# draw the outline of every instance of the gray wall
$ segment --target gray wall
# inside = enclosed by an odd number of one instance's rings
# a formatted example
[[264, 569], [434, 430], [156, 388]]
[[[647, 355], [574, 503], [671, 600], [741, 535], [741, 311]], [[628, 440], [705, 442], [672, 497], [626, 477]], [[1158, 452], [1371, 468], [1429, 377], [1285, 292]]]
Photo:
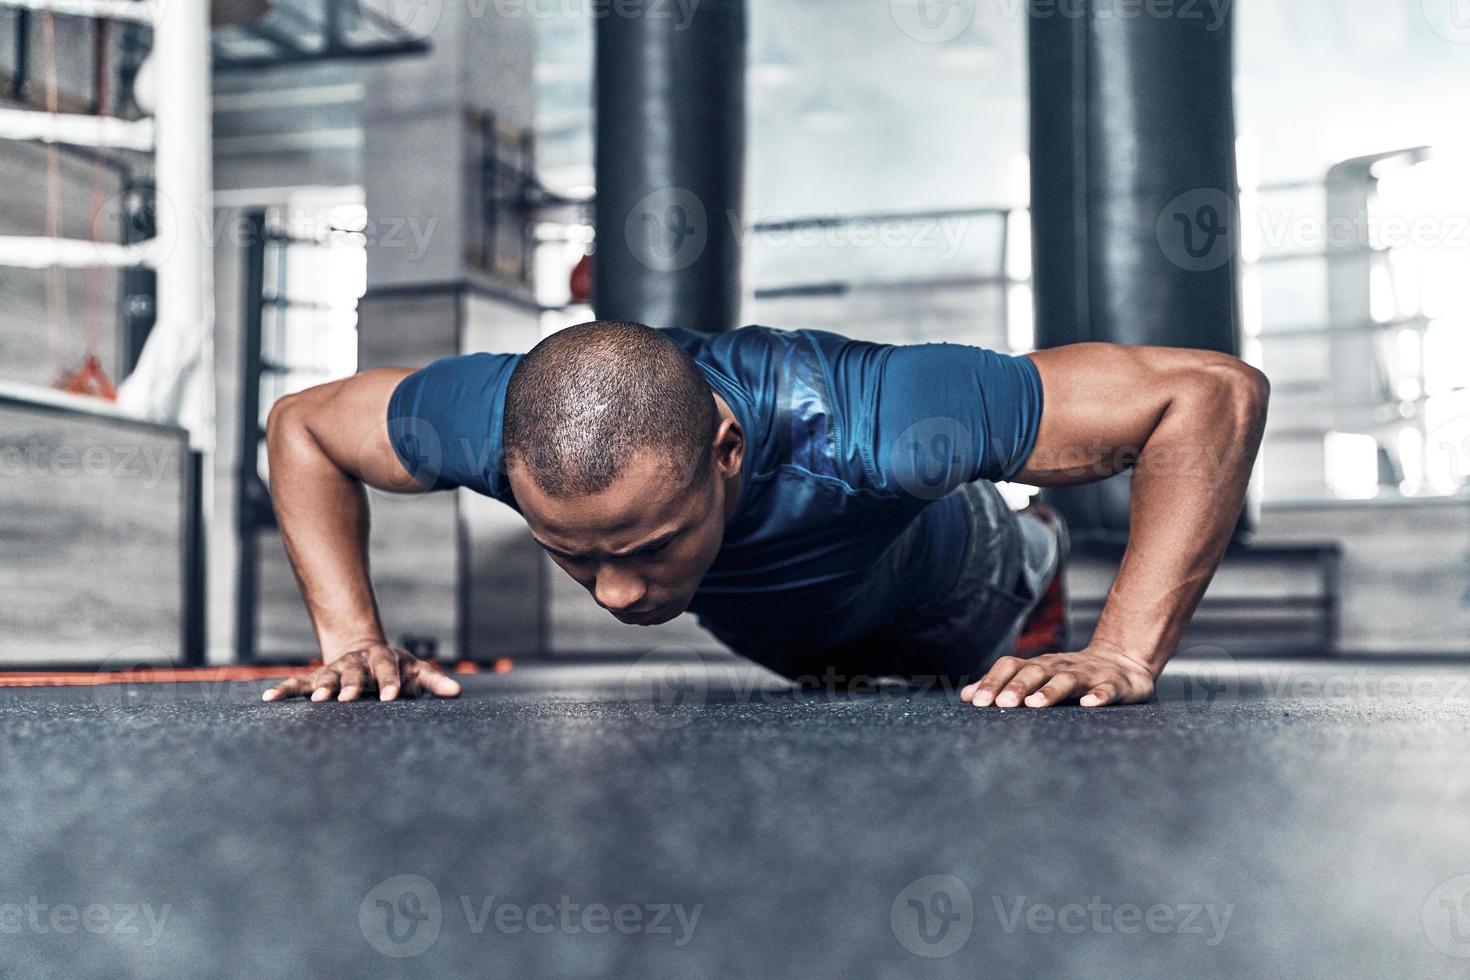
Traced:
[[1266, 540], [1290, 542], [1340, 540], [1344, 546], [1341, 573], [1339, 652], [1386, 654], [1470, 654], [1470, 499], [1282, 504], [1263, 508], [1259, 533]]
[[187, 438], [181, 431], [85, 411], [0, 400], [0, 619], [0, 664], [106, 664], [115, 668], [145, 663], [179, 662], [183, 657], [185, 504]]

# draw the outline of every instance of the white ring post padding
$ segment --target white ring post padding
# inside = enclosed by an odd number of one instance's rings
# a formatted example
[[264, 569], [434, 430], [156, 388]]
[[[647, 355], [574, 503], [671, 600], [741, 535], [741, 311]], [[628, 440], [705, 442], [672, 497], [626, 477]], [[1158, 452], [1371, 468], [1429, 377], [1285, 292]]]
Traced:
[[78, 269], [95, 268], [135, 268], [153, 266], [154, 240], [125, 244], [32, 236], [0, 236], [0, 267], [39, 269], [57, 267]]
[[214, 433], [212, 250], [210, 70], [209, 4], [203, 0], [168, 0], [160, 6], [152, 37], [159, 96], [154, 118], [156, 123], [155, 178], [158, 223], [157, 317], [134, 371], [119, 387], [118, 405], [141, 417], [182, 425], [189, 431], [195, 449], [210, 449]]
[[0, 0], [0, 7], [12, 7], [38, 11], [49, 11], [61, 15], [131, 22], [152, 25], [154, 21], [153, 9], [155, 5], [149, 0]]
[[154, 151], [155, 127], [152, 119], [126, 120], [105, 116], [70, 114], [57, 114], [41, 111], [0, 108], [0, 139], [28, 140], [112, 149], [124, 149], [146, 152]]

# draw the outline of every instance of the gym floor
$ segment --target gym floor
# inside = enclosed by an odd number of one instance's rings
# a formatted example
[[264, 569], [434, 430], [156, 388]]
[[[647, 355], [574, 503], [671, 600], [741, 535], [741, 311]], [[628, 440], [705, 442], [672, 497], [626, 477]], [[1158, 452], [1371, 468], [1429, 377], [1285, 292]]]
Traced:
[[1157, 703], [1106, 709], [975, 710], [942, 693], [886, 689], [843, 695], [798, 695], [755, 671], [719, 663], [675, 679], [627, 665], [532, 667], [466, 677], [459, 700], [352, 704], [260, 703], [261, 681], [0, 689], [0, 927], [5, 977], [490, 976], [1011, 977], [1463, 976], [1470, 951], [1470, 829], [1470, 687], [1463, 664], [1249, 661], [1171, 665]]

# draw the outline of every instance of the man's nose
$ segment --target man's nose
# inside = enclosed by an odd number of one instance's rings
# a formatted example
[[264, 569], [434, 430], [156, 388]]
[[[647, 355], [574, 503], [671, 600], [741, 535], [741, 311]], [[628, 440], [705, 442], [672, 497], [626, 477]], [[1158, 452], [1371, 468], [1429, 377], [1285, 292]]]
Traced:
[[594, 591], [594, 597], [601, 606], [613, 612], [624, 611], [637, 605], [646, 593], [646, 583], [638, 576], [623, 570], [606, 567], [597, 573]]

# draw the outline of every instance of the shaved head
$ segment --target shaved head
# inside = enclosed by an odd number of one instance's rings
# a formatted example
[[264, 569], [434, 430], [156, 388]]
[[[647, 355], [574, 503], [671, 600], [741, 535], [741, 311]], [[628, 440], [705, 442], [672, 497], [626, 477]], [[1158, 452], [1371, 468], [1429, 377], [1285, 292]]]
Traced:
[[709, 470], [711, 444], [719, 419], [711, 388], [692, 358], [668, 336], [641, 324], [612, 321], [591, 321], [562, 330], [539, 343], [516, 366], [508, 383], [503, 421], [506, 464], [522, 466], [544, 493], [554, 497], [588, 496], [606, 490], [639, 451], [650, 451], [666, 462], [681, 485]]

